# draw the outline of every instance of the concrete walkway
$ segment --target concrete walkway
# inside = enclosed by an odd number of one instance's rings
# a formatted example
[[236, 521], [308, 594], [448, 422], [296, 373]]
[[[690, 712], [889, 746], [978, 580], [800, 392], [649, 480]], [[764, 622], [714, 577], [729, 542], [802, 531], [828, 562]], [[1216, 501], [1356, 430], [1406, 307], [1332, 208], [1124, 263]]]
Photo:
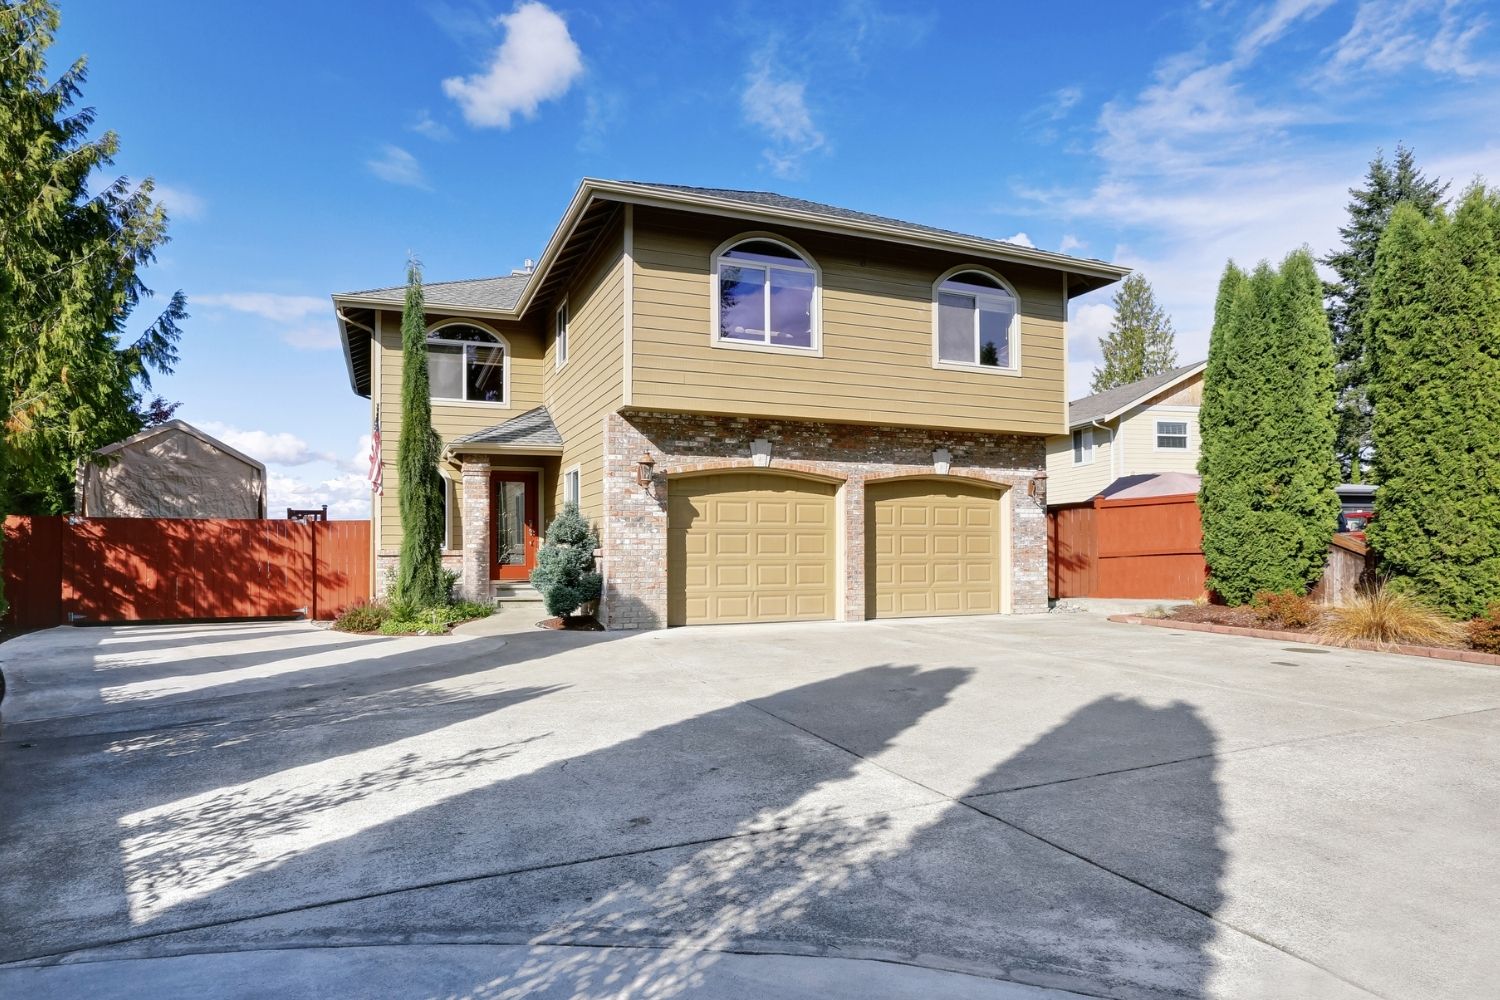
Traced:
[[298, 624], [55, 629], [0, 644], [7, 690], [0, 749], [0, 996], [554, 997], [1061, 997], [1449, 997], [1486, 995], [1500, 975], [1492, 944], [1500, 935], [1500, 670], [1110, 624], [1089, 613], [1021, 618], [712, 628], [629, 635], [506, 629], [438, 639], [353, 638]]

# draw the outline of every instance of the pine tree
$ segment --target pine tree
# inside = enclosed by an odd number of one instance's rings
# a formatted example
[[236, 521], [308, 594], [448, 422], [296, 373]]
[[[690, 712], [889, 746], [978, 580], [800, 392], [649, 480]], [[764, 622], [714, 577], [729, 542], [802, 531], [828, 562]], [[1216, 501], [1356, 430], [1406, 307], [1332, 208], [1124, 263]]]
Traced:
[[1095, 369], [1091, 391], [1097, 393], [1116, 386], [1128, 384], [1173, 369], [1177, 364], [1174, 332], [1170, 319], [1156, 301], [1150, 284], [1144, 276], [1134, 273], [1125, 278], [1113, 298], [1114, 316], [1109, 334], [1099, 340], [1104, 366]]
[[1300, 250], [1287, 257], [1279, 271], [1262, 262], [1248, 277], [1231, 263], [1220, 282], [1200, 417], [1200, 503], [1205, 557], [1210, 567], [1210, 586], [1230, 603], [1243, 603], [1261, 591], [1304, 590], [1319, 577], [1338, 516], [1334, 440], [1333, 350], [1321, 303], [1321, 290], [1311, 256]]
[[602, 577], [594, 569], [593, 552], [598, 546], [597, 537], [580, 514], [576, 504], [568, 503], [548, 528], [545, 543], [538, 553], [537, 566], [530, 575], [531, 583], [542, 596], [549, 614], [567, 618], [583, 604], [599, 599], [602, 588]]
[[1500, 194], [1475, 186], [1466, 192], [1452, 216], [1441, 210], [1431, 220], [1417, 205], [1398, 206], [1380, 243], [1367, 314], [1368, 336], [1379, 361], [1373, 386], [1375, 459], [1380, 485], [1368, 539], [1391, 586], [1418, 594], [1456, 615], [1475, 615], [1500, 598], [1500, 436], [1493, 419], [1500, 410]]
[[432, 425], [426, 338], [426, 323], [420, 264], [414, 259], [409, 262], [402, 322], [403, 375], [402, 380], [402, 417], [398, 450], [399, 507], [403, 531], [395, 589], [395, 598], [411, 606], [424, 607], [446, 603], [448, 596], [441, 561], [444, 508], [443, 488], [438, 467], [442, 445]]
[[142, 395], [152, 372], [170, 373], [176, 361], [180, 321], [186, 318], [185, 300], [179, 291], [143, 333], [127, 340], [125, 330], [132, 312], [151, 293], [139, 276], [166, 240], [167, 217], [149, 178], [135, 186], [123, 177], [102, 183], [97, 173], [110, 165], [120, 143], [113, 131], [91, 140], [92, 109], [73, 110], [85, 79], [85, 60], [79, 59], [55, 81], [46, 80], [46, 55], [60, 22], [55, 5], [47, 0], [23, 0], [0, 5], [0, 513], [59, 513], [71, 509], [73, 475], [79, 461], [99, 448], [138, 431], [144, 422]]
[[1369, 389], [1378, 361], [1366, 332], [1366, 315], [1380, 238], [1398, 203], [1412, 204], [1425, 218], [1432, 219], [1441, 210], [1449, 184], [1427, 177], [1417, 170], [1411, 149], [1398, 145], [1393, 163], [1388, 163], [1380, 151], [1370, 163], [1363, 187], [1349, 189], [1348, 223], [1341, 228], [1342, 247], [1321, 260], [1339, 276], [1325, 285], [1327, 311], [1335, 345], [1337, 361], [1338, 415], [1337, 449], [1342, 468], [1353, 482], [1362, 479], [1362, 462], [1367, 462], [1371, 449], [1372, 403]]

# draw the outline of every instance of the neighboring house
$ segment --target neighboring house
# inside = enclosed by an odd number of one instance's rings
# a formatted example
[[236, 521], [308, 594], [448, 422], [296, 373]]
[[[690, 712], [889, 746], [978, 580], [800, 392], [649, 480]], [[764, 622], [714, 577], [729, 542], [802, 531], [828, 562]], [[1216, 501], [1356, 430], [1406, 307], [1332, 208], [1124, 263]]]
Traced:
[[1085, 502], [1103, 493], [1120, 478], [1165, 473], [1196, 474], [1200, 447], [1198, 417], [1206, 362], [1199, 362], [1073, 401], [1068, 408], [1068, 434], [1050, 437], [1047, 443], [1048, 503], [1052, 506]]
[[200, 518], [263, 518], [266, 514], [266, 466], [182, 420], [172, 420], [96, 451], [93, 460], [80, 464], [76, 484], [75, 511], [86, 517]]
[[[927, 614], [1046, 611], [1045, 441], [1066, 429], [1065, 320], [1068, 299], [1116, 282], [1128, 269], [765, 193], [585, 179], [533, 270], [492, 278], [425, 286], [434, 427], [443, 440], [448, 502], [447, 563], [459, 570], [465, 594], [482, 599], [525, 584], [547, 519], [574, 500], [600, 532], [605, 589], [599, 614], [609, 628]], [[401, 417], [400, 286], [333, 295], [353, 391], [369, 398], [383, 435], [383, 492], [373, 509], [377, 580], [395, 565], [401, 537], [396, 458]]]

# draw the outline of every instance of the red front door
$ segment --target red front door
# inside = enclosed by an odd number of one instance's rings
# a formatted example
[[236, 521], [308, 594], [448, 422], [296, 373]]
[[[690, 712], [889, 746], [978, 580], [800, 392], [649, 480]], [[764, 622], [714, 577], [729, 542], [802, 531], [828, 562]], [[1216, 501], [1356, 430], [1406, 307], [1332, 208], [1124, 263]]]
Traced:
[[492, 580], [525, 581], [536, 564], [536, 556], [540, 543], [538, 509], [538, 473], [523, 471], [495, 471], [491, 475]]

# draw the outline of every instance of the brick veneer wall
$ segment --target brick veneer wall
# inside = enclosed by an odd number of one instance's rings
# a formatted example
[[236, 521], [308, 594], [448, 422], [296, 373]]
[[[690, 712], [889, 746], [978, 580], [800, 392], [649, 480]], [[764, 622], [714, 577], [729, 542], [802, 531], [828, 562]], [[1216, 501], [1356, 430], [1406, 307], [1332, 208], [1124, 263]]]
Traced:
[[[951, 454], [950, 474], [1010, 486], [1011, 610], [1017, 614], [1047, 611], [1046, 526], [1044, 504], [1027, 495], [1027, 482], [1046, 465], [1044, 437], [814, 423], [654, 412], [611, 414], [606, 420], [603, 535], [605, 586], [603, 617], [611, 629], [658, 628], [666, 625], [667, 591], [667, 499], [671, 475], [717, 468], [752, 468], [751, 442], [760, 437], [772, 443], [770, 470], [800, 471], [843, 479], [840, 508], [843, 513], [845, 581], [842, 618], [853, 622], [865, 619], [865, 483], [880, 479], [933, 473], [933, 451], [945, 447]], [[637, 483], [637, 461], [644, 452], [654, 457], [653, 484], [644, 488]]]

